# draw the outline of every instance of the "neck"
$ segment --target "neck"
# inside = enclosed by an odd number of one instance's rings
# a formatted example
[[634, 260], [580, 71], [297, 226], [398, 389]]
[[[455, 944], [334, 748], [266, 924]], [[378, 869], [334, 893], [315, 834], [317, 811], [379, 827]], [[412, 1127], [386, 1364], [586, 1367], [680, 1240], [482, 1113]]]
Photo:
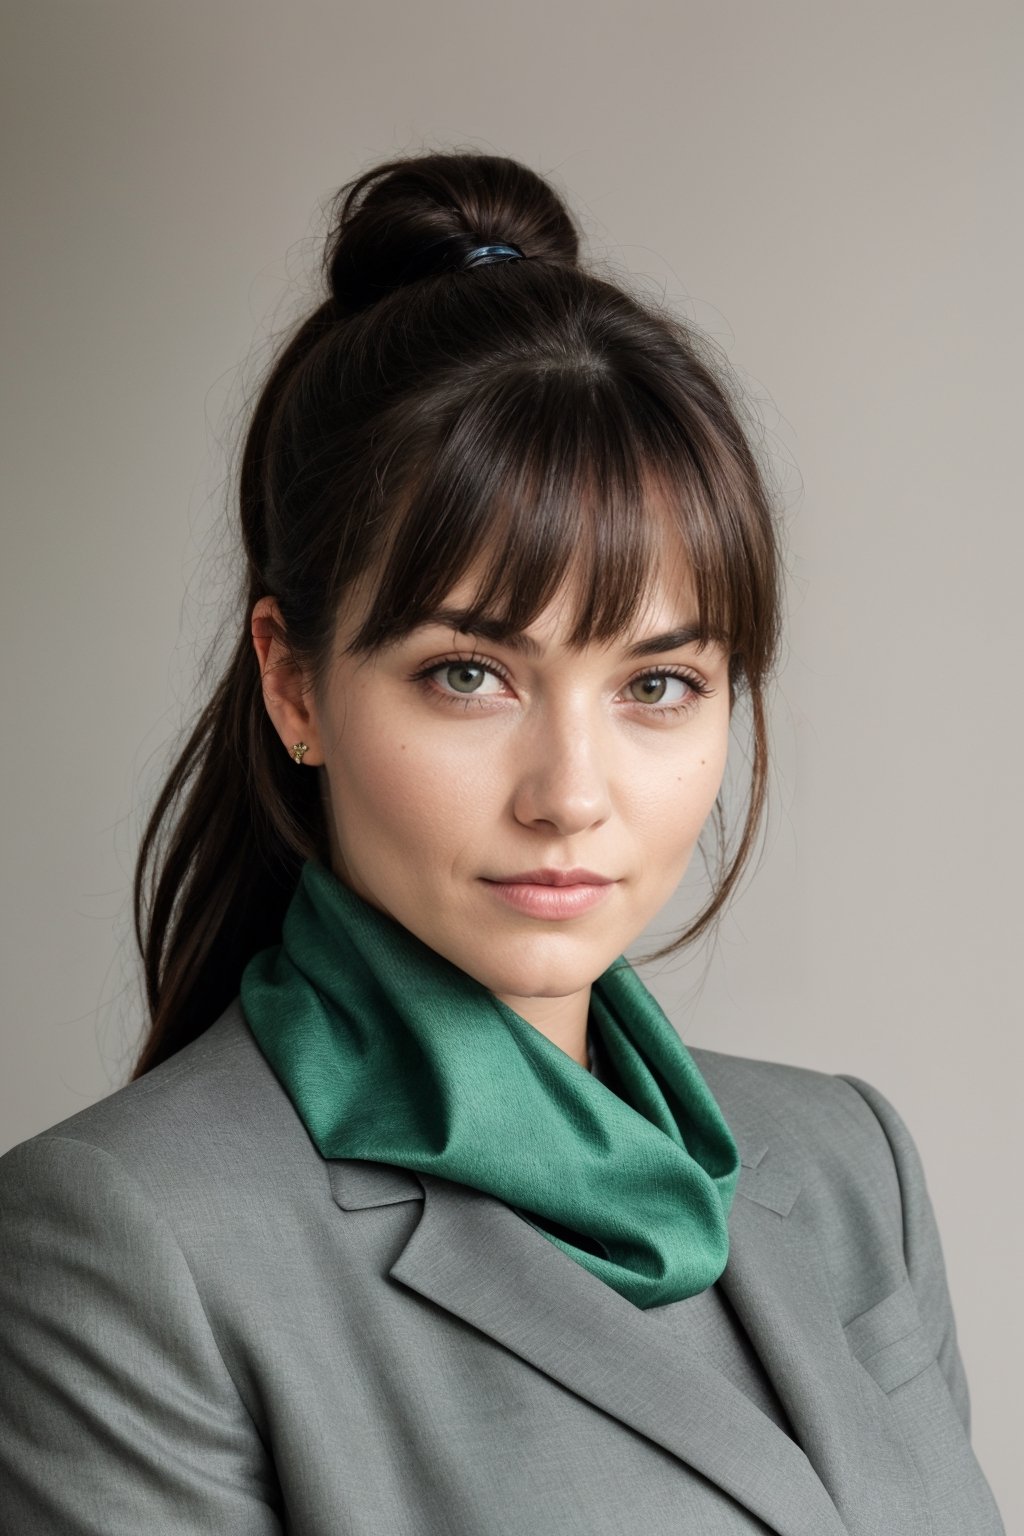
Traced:
[[579, 992], [565, 996], [547, 997], [543, 996], [521, 997], [505, 994], [496, 994], [503, 1003], [519, 1015], [584, 1068], [589, 1068], [587, 1041], [591, 989], [589, 985]]

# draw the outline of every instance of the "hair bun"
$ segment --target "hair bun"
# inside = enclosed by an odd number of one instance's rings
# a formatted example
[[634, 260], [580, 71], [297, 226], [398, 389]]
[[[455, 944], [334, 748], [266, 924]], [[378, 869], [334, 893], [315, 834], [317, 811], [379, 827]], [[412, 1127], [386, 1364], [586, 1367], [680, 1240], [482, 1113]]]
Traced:
[[430, 153], [383, 163], [342, 186], [334, 201], [324, 263], [333, 301], [343, 313], [353, 314], [373, 304], [390, 292], [422, 278], [507, 258], [478, 255], [487, 246], [511, 246], [526, 256], [574, 266], [579, 258], [579, 234], [565, 203], [546, 180], [521, 163], [508, 158], [478, 154]]

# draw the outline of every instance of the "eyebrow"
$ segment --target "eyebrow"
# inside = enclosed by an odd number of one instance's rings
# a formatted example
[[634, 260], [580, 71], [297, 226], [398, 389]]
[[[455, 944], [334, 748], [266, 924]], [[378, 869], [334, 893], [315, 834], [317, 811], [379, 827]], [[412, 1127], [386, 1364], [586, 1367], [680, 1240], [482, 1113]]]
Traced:
[[[535, 639], [499, 620], [475, 613], [469, 609], [442, 607], [427, 614], [416, 627], [417, 629], [436, 625], [505, 645], [524, 655], [536, 658], [542, 654], [542, 647]], [[701, 639], [697, 626], [684, 625], [644, 639], [627, 648], [625, 653], [628, 658], [639, 658], [669, 650], [681, 648]]]

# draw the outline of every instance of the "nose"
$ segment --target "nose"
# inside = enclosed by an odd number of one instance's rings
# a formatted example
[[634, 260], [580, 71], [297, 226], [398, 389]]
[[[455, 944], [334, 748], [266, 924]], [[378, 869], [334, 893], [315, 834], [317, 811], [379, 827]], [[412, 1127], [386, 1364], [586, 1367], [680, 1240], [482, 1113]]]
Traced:
[[528, 739], [520, 736], [514, 749], [517, 757], [513, 809], [517, 820], [523, 825], [551, 828], [566, 837], [601, 825], [612, 813], [610, 748], [597, 722], [587, 718], [584, 708], [545, 712], [544, 718], [534, 721]]

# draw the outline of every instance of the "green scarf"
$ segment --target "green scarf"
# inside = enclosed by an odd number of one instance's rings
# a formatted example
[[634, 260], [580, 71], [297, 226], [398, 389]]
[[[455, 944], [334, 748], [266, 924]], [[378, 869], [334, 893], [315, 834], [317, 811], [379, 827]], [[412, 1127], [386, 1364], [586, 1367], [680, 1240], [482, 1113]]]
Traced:
[[251, 1031], [323, 1157], [389, 1163], [477, 1188], [506, 1203], [565, 1253], [642, 1309], [689, 1297], [716, 1282], [728, 1256], [728, 1217], [739, 1173], [739, 1150], [708, 1087], [663, 1011], [623, 956], [592, 984], [590, 1020], [619, 1079], [620, 1097], [479, 982], [352, 891], [320, 863], [307, 860], [286, 914], [280, 944], [254, 955], [243, 972], [239, 997]]

